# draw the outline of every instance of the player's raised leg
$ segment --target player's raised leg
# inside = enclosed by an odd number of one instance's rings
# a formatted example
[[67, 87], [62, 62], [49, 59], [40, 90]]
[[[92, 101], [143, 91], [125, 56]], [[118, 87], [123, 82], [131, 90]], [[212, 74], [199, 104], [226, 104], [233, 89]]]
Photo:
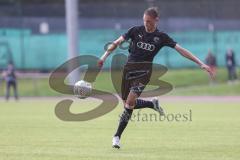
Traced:
[[134, 109], [150, 108], [155, 110], [155, 111], [159, 112], [160, 115], [164, 115], [164, 111], [162, 107], [160, 106], [159, 101], [156, 97], [154, 98], [150, 101], [141, 99], [136, 99], [136, 103]]

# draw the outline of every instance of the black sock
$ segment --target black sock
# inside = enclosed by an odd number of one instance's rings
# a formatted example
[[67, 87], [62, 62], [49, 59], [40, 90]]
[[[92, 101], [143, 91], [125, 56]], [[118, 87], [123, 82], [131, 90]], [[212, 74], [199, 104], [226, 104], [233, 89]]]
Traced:
[[136, 99], [136, 103], [134, 109], [150, 108], [154, 108], [154, 103], [153, 105], [152, 101], [148, 101], [140, 99]]
[[117, 131], [114, 136], [118, 136], [120, 138], [122, 133], [126, 127], [128, 123], [129, 119], [130, 120], [133, 110], [131, 109], [125, 108], [125, 109], [122, 114], [120, 118], [120, 120]]

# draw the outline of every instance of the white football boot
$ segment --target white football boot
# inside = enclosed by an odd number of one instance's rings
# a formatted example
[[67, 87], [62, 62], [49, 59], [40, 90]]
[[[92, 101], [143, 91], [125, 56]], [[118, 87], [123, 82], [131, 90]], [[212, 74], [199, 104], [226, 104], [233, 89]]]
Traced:
[[120, 138], [118, 136], [114, 136], [112, 140], [112, 147], [115, 148], [119, 149], [120, 147]]
[[163, 108], [159, 105], [159, 102], [157, 98], [153, 98], [152, 101], [152, 102], [154, 105], [154, 110], [158, 112], [159, 112], [160, 115], [163, 116], [165, 115]]

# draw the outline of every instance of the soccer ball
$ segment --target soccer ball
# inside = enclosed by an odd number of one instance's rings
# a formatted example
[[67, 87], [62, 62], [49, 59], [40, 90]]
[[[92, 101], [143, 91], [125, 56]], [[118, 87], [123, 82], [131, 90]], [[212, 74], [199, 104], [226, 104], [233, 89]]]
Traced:
[[74, 87], [73, 92], [74, 90], [74, 95], [81, 99], [82, 99], [86, 98], [90, 96], [92, 91], [92, 87], [91, 83], [87, 82], [83, 80], [81, 80], [77, 82], [74, 84]]

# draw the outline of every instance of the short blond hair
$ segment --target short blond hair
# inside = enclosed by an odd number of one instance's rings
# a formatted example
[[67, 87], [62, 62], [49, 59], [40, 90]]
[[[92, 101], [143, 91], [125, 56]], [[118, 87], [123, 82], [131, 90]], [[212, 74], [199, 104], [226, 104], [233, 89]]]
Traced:
[[144, 14], [152, 17], [153, 18], [158, 18], [160, 15], [158, 7], [149, 7], [151, 8], [147, 8], [144, 12]]

